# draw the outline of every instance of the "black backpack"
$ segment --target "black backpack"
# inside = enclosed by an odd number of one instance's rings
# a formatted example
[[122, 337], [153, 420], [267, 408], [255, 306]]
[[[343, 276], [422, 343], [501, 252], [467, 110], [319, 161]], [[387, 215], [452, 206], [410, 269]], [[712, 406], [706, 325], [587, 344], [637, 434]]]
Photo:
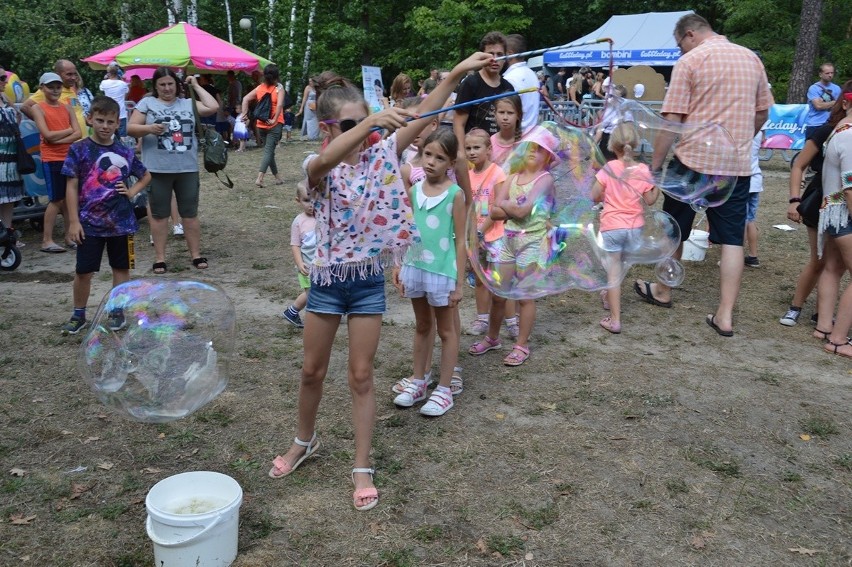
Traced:
[[272, 100], [271, 93], [267, 93], [260, 98], [255, 107], [253, 113], [254, 118], [260, 120], [268, 120], [272, 114]]
[[218, 172], [223, 170], [226, 167], [228, 158], [226, 145], [220, 134], [210, 127], [203, 129], [200, 122], [196, 105], [196, 101], [194, 89], [189, 86], [195, 119], [196, 132], [199, 140], [202, 151], [204, 168], [207, 172], [214, 173], [221, 183], [225, 185], [229, 188], [233, 188], [234, 185], [227, 174], [224, 174], [226, 181], [221, 180]]

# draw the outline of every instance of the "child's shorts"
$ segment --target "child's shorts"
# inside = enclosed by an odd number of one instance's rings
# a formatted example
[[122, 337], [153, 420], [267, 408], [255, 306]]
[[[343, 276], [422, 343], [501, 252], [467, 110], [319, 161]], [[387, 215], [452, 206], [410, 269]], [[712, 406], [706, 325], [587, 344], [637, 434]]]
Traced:
[[62, 167], [64, 162], [58, 161], [54, 162], [42, 162], [43, 171], [48, 198], [52, 202], [58, 202], [66, 199], [66, 185], [67, 177], [61, 173]]
[[409, 299], [420, 298], [426, 298], [430, 306], [437, 307], [447, 307], [449, 303], [449, 294], [456, 289], [456, 281], [444, 275], [429, 272], [412, 266], [404, 265], [401, 270], [400, 279], [404, 287], [404, 296]]
[[531, 265], [540, 263], [540, 250], [545, 234], [544, 232], [536, 232], [530, 233], [514, 231], [506, 229], [503, 239], [502, 237], [497, 263], [515, 263], [516, 269], [521, 270]]
[[499, 261], [500, 253], [505, 241], [501, 238], [493, 241], [480, 240], [479, 242], [478, 255], [481, 265], [496, 263]]
[[751, 192], [748, 199], [747, 203], [746, 216], [746, 224], [751, 223], [755, 221], [761, 194], [760, 192]]
[[641, 238], [642, 228], [633, 228], [629, 229], [614, 229], [601, 232], [604, 252], [632, 252], [637, 250], [641, 243]]
[[298, 278], [299, 284], [301, 289], [305, 290], [309, 290], [311, 287], [311, 282], [309, 276], [306, 275], [298, 271]]
[[104, 248], [106, 248], [110, 267], [119, 270], [127, 270], [135, 268], [134, 236], [130, 235], [109, 237], [85, 236], [83, 242], [77, 246], [76, 274], [87, 274], [99, 271], [102, 259]]
[[287, 132], [291, 132], [292, 130], [292, 125], [287, 125], [285, 124], [283, 128], [283, 130]]
[[380, 272], [369, 275], [364, 278], [352, 277], [343, 280], [333, 279], [330, 284], [324, 285], [311, 281], [310, 291], [308, 295], [307, 310], [314, 313], [336, 315], [382, 315], [386, 310], [384, 273]]

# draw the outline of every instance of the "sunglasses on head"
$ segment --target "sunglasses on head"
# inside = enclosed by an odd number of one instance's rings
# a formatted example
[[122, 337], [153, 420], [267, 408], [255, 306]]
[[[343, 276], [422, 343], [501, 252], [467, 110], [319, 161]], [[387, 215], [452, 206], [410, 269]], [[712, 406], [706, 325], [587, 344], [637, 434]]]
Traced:
[[329, 125], [337, 124], [342, 132], [344, 133], [352, 129], [363, 121], [366, 117], [358, 120], [350, 119], [339, 120], [335, 119], [323, 120], [322, 123]]

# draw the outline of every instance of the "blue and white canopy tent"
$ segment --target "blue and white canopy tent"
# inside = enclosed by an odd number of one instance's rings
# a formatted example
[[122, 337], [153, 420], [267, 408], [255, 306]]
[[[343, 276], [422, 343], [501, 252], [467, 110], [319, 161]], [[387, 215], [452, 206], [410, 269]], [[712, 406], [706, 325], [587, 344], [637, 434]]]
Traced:
[[[694, 13], [690, 10], [674, 12], [655, 12], [639, 14], [613, 16], [603, 26], [571, 43], [581, 44], [588, 43], [603, 38], [611, 38], [613, 42], [613, 65], [623, 67], [638, 65], [657, 66], [673, 66], [681, 54], [673, 36], [673, 31], [676, 23], [682, 16]], [[584, 45], [573, 48], [560, 49], [544, 52], [543, 63], [550, 67], [608, 67], [610, 63], [610, 50], [607, 42], [593, 45]]]

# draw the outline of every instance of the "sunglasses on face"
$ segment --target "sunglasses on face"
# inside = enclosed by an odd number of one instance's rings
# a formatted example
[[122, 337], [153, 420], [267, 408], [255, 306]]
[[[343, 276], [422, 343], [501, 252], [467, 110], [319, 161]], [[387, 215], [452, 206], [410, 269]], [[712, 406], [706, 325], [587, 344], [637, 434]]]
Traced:
[[5, 74], [1, 75], [0, 76], [0, 81], [4, 82], [7, 81], [8, 76]]
[[339, 120], [335, 119], [323, 120], [322, 123], [329, 125], [337, 124], [342, 132], [344, 133], [352, 129], [363, 121], [367, 117], [357, 120], [351, 119], [347, 119]]

